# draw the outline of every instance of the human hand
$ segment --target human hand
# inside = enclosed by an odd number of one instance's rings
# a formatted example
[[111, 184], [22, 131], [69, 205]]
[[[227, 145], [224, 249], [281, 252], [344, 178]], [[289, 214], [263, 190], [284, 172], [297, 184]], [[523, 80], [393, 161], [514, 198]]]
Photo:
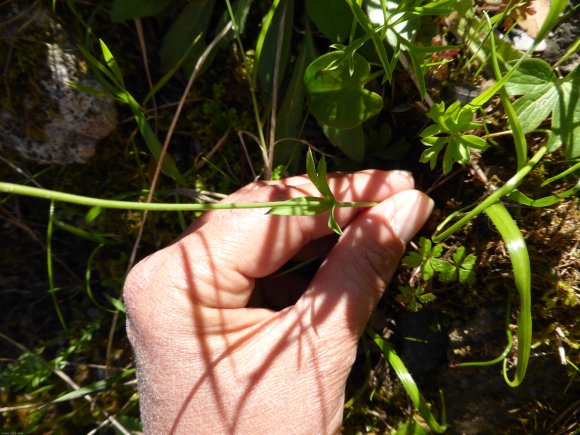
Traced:
[[[268, 287], [265, 279], [290, 260], [317, 251], [331, 233], [326, 224], [327, 216], [303, 217], [266, 215], [263, 209], [217, 211], [206, 213], [175, 243], [140, 262], [130, 273], [125, 284], [124, 297], [128, 317], [127, 330], [135, 353], [142, 419], [146, 433], [156, 434], [167, 433], [336, 433], [341, 427], [346, 380], [355, 358], [357, 343], [373, 310], [398, 264], [406, 243], [423, 225], [432, 209], [432, 201], [425, 195], [413, 189], [413, 178], [406, 172], [369, 170], [350, 174], [329, 174], [329, 185], [338, 201], [378, 201], [378, 205], [368, 208], [345, 208], [336, 210], [336, 220], [345, 232], [330, 250], [313, 279], [305, 286], [288, 275], [285, 283], [278, 280]], [[318, 196], [317, 190], [305, 176], [278, 181], [252, 183], [228, 197], [225, 201], [242, 203], [283, 200], [301, 196]], [[261, 301], [283, 309], [278, 311], [258, 305]]]

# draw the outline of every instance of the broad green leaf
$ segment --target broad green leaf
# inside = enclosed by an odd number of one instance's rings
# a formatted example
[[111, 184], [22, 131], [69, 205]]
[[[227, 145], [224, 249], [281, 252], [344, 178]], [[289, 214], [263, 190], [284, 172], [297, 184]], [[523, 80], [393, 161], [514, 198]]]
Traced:
[[297, 197], [284, 202], [285, 205], [274, 207], [268, 210], [267, 214], [274, 215], [299, 216], [314, 216], [330, 210], [334, 202], [325, 198], [309, 197]]
[[423, 261], [423, 257], [420, 253], [414, 252], [410, 252], [403, 258], [402, 263], [405, 265], [409, 266], [413, 268], [419, 267], [422, 263]]
[[427, 127], [423, 130], [421, 131], [420, 136], [421, 138], [425, 138], [430, 136], [434, 136], [442, 132], [443, 132], [442, 126], [438, 124], [432, 124]]
[[341, 91], [322, 94], [315, 94], [311, 96], [310, 110], [321, 124], [325, 124], [331, 127], [342, 129], [351, 129], [361, 124], [368, 119], [377, 115], [383, 109], [383, 102], [381, 97], [372, 91], [360, 89], [346, 89]]
[[156, 16], [169, 6], [172, 2], [172, 0], [113, 0], [111, 11], [111, 18], [113, 23], [118, 23], [127, 20], [151, 16]]
[[365, 154], [365, 136], [363, 131], [362, 124], [351, 129], [337, 129], [323, 124], [323, 131], [332, 144], [337, 147], [349, 158], [360, 163], [363, 159]]
[[353, 68], [352, 75], [344, 52], [336, 51], [324, 55], [313, 61], [306, 70], [304, 80], [310, 96], [310, 109], [320, 124], [339, 129], [351, 129], [361, 124], [368, 119], [378, 114], [383, 109], [382, 98], [377, 94], [365, 89], [364, 86], [370, 74], [370, 65], [360, 54], [353, 53]]
[[353, 18], [352, 12], [346, 2], [333, 0], [306, 0], [306, 5], [308, 16], [322, 33], [327, 38], [334, 42], [344, 42], [350, 34]]
[[552, 137], [550, 137], [550, 149], [553, 149], [561, 143], [564, 147], [566, 159], [575, 159], [580, 157], [580, 65], [568, 76], [564, 79], [562, 83], [558, 82], [556, 85], [560, 99], [555, 105], [552, 121]]
[[[540, 59], [525, 59], [518, 67], [506, 84], [505, 88], [509, 95], [525, 95], [531, 93], [537, 92], [539, 87], [555, 82], [557, 78], [548, 63]], [[509, 63], [513, 68], [514, 61]]]
[[164, 71], [168, 71], [176, 64], [181, 61], [181, 58], [189, 52], [186, 58], [183, 62], [183, 68], [186, 75], [190, 75], [199, 57], [203, 52], [205, 48], [205, 43], [204, 38], [200, 38], [198, 44], [192, 44], [200, 34], [205, 34], [208, 28], [215, 3], [215, 0], [192, 0], [183, 10], [177, 19], [165, 34], [160, 52], [161, 67]]
[[555, 106], [558, 102], [558, 92], [554, 85], [549, 84], [541, 87], [535, 92], [525, 95], [516, 101], [513, 106], [518, 116], [524, 133], [529, 133], [538, 127], [549, 115], [553, 111]]
[[352, 53], [353, 67], [351, 72], [346, 64], [347, 57], [343, 51], [335, 51], [325, 54], [317, 58], [307, 67], [304, 78], [305, 83], [309, 92], [313, 94], [324, 93], [346, 89], [360, 89], [370, 74], [370, 64], [365, 58], [357, 53]]

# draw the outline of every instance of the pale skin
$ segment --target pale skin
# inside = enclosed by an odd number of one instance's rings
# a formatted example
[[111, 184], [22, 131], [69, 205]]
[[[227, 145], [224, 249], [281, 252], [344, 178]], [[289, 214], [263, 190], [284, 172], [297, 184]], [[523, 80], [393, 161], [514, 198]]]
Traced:
[[[350, 174], [330, 174], [328, 183], [338, 201], [378, 201], [378, 205], [367, 208], [345, 208], [336, 211], [336, 219], [345, 232], [338, 240], [331, 240], [326, 216], [304, 217], [267, 215], [261, 209], [216, 211], [206, 213], [175, 243], [140, 262], [131, 272], [125, 285], [124, 297], [128, 316], [128, 335], [135, 352], [141, 411], [145, 432], [150, 434], [237, 433], [242, 434], [273, 433], [294, 434], [337, 433], [341, 428], [346, 380], [355, 358], [357, 343], [372, 312], [394, 272], [407, 243], [426, 221], [433, 207], [432, 200], [414, 188], [413, 178], [406, 172], [369, 170]], [[225, 201], [244, 203], [281, 200], [302, 196], [320, 196], [306, 176], [277, 181], [252, 183], [228, 197]], [[323, 254], [324, 261], [310, 282], [304, 282], [290, 274], [273, 281], [266, 279], [292, 259], [302, 259]]]

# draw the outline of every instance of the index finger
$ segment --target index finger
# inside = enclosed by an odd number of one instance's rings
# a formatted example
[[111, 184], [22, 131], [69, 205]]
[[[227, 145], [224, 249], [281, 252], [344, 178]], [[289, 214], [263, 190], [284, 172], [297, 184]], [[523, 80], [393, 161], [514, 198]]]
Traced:
[[[193, 298], [195, 303], [212, 308], [240, 308], [246, 306], [254, 286], [254, 279], [269, 275], [278, 269], [309, 242], [332, 233], [327, 226], [328, 215], [310, 216], [278, 216], [265, 214], [263, 209], [238, 209], [208, 212], [204, 217], [200, 227], [165, 250], [164, 256], [167, 260], [157, 265], [157, 273], [169, 278], [167, 285], [187, 293]], [[368, 170], [349, 174], [330, 174], [329, 185], [338, 201], [381, 201], [398, 192], [414, 188], [412, 176], [408, 172]], [[242, 203], [273, 201], [279, 201], [302, 196], [319, 196], [317, 189], [309, 180], [299, 177], [284, 181], [259, 183], [243, 189], [232, 197], [237, 202]], [[337, 222], [344, 227], [362, 210], [355, 208], [340, 208], [335, 213]]]

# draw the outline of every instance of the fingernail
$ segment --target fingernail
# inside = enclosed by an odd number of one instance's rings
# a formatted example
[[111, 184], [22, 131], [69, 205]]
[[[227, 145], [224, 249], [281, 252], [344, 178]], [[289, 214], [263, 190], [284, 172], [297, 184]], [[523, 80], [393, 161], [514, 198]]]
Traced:
[[400, 193], [396, 199], [396, 204], [397, 208], [393, 216], [390, 221], [391, 226], [401, 241], [405, 244], [420, 230], [427, 220], [433, 209], [434, 205], [433, 200], [426, 195], [418, 191], [408, 191]]

